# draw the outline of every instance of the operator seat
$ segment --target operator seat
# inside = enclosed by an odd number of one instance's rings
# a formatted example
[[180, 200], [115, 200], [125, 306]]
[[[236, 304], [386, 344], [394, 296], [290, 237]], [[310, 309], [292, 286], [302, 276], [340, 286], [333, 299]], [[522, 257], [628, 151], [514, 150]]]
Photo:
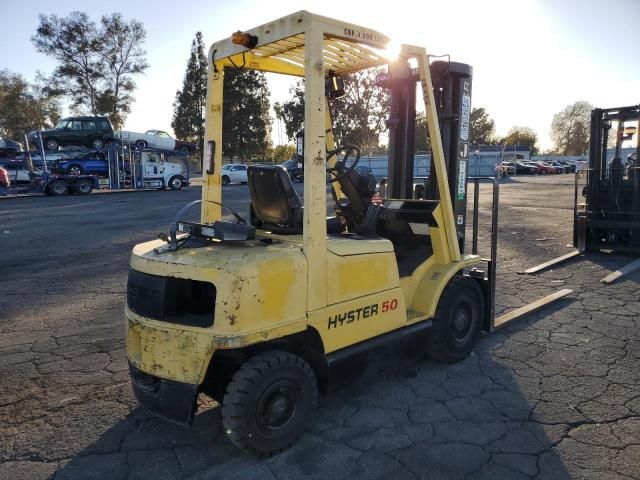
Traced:
[[282, 234], [301, 234], [303, 230], [303, 205], [286, 170], [278, 166], [270, 165], [249, 166], [247, 173], [251, 200], [251, 224], [258, 228]]
[[[269, 165], [255, 165], [248, 168], [248, 180], [251, 200], [250, 217], [251, 224], [257, 228], [270, 231], [276, 234], [303, 234], [303, 204], [293, 185], [291, 178], [285, 169], [279, 166]], [[336, 234], [342, 232], [342, 226], [338, 218], [331, 217], [327, 219], [327, 233]]]
[[339, 184], [342, 191], [346, 198], [341, 198], [334, 208], [336, 214], [345, 218], [349, 231], [354, 232], [359, 231], [365, 222], [372, 206], [371, 202], [376, 190], [376, 181], [374, 176], [370, 173], [361, 174], [356, 168], [349, 169], [345, 169], [341, 163], [337, 161], [336, 166], [337, 173], [336, 180]]

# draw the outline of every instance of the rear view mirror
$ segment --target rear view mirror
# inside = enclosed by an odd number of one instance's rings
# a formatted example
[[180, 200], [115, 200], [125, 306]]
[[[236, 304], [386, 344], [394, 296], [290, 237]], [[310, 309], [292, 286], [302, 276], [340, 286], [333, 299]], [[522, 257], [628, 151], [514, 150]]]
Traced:
[[342, 98], [345, 94], [344, 85], [344, 78], [340, 75], [332, 75], [325, 79], [325, 95], [332, 99]]

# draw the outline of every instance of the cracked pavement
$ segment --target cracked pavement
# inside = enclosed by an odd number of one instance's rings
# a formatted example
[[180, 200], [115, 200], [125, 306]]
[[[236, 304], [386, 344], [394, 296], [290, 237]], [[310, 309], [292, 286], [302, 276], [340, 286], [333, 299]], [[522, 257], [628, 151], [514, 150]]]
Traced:
[[[307, 431], [292, 449], [268, 460], [259, 461], [236, 449], [222, 434], [219, 408], [203, 396], [193, 428], [184, 428], [153, 417], [137, 405], [130, 388], [124, 348], [123, 308], [130, 247], [163, 231], [180, 205], [199, 197], [201, 190], [92, 195], [88, 197], [28, 198], [0, 201], [0, 273], [0, 479], [247, 479], [330, 478], [459, 479], [640, 479], [640, 272], [607, 287], [598, 282], [603, 276], [628, 262], [629, 258], [601, 253], [578, 259], [533, 277], [520, 274], [526, 268], [567, 252], [572, 228], [573, 175], [513, 179], [501, 183], [499, 258], [496, 311], [500, 313], [523, 305], [560, 288], [573, 288], [572, 296], [481, 339], [474, 353], [461, 363], [447, 366], [425, 359], [395, 374], [353, 385], [337, 393], [320, 397], [318, 410]], [[232, 208], [246, 209], [247, 187], [232, 185], [224, 189], [224, 199]], [[488, 187], [482, 187], [481, 201], [486, 206], [490, 200]], [[490, 221], [486, 207], [479, 216], [483, 226]], [[488, 231], [481, 229], [481, 245], [486, 251]]]

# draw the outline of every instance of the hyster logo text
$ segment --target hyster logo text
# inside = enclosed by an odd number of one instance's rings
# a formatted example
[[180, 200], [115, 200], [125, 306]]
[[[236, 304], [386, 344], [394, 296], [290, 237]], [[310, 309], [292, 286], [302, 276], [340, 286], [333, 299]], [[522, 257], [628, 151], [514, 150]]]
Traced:
[[381, 309], [378, 303], [351, 310], [328, 318], [328, 329], [335, 328], [342, 325], [351, 323], [358, 320], [378, 315], [379, 311], [383, 313], [397, 308], [398, 304], [398, 299], [391, 299], [393, 300], [383, 302]]

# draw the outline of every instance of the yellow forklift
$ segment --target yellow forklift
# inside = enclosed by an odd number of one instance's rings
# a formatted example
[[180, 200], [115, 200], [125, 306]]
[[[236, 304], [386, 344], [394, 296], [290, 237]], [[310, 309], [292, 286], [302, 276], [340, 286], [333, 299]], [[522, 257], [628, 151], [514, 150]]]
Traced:
[[[302, 11], [214, 43], [210, 49], [202, 199], [183, 207], [171, 226], [169, 236], [135, 246], [131, 259], [126, 304], [127, 352], [134, 393], [141, 404], [153, 412], [172, 421], [190, 424], [196, 411], [198, 394], [203, 392], [221, 403], [224, 428], [233, 444], [259, 455], [270, 455], [286, 449], [299, 437], [315, 409], [318, 391], [332, 390], [359, 374], [378, 374], [399, 361], [417, 359], [426, 353], [438, 360], [455, 363], [469, 355], [481, 331], [490, 331], [502, 322], [494, 319], [495, 259], [497, 223], [497, 185], [495, 181], [491, 257], [484, 261], [477, 253], [477, 200], [474, 205], [473, 247], [471, 254], [464, 254], [471, 75], [470, 66], [442, 61], [431, 64], [424, 48], [402, 45], [395, 59], [384, 55], [390, 39], [373, 30]], [[226, 69], [247, 68], [302, 77], [305, 81], [304, 133], [299, 136], [299, 152], [304, 163], [304, 202], [300, 199], [285, 169], [275, 165], [249, 167], [250, 220], [231, 210], [236, 221], [223, 221], [221, 178], [222, 157], [223, 85]], [[344, 75], [364, 69], [387, 66], [380, 84], [391, 90], [389, 175], [382, 204], [372, 202], [377, 186], [372, 175], [358, 172], [359, 146], [334, 144], [328, 105], [344, 93]], [[430, 178], [415, 185], [413, 170], [416, 86], [421, 86], [433, 153]], [[201, 205], [201, 222], [182, 221], [184, 212], [195, 205]], [[335, 217], [327, 217], [327, 171], [330, 175]]]

